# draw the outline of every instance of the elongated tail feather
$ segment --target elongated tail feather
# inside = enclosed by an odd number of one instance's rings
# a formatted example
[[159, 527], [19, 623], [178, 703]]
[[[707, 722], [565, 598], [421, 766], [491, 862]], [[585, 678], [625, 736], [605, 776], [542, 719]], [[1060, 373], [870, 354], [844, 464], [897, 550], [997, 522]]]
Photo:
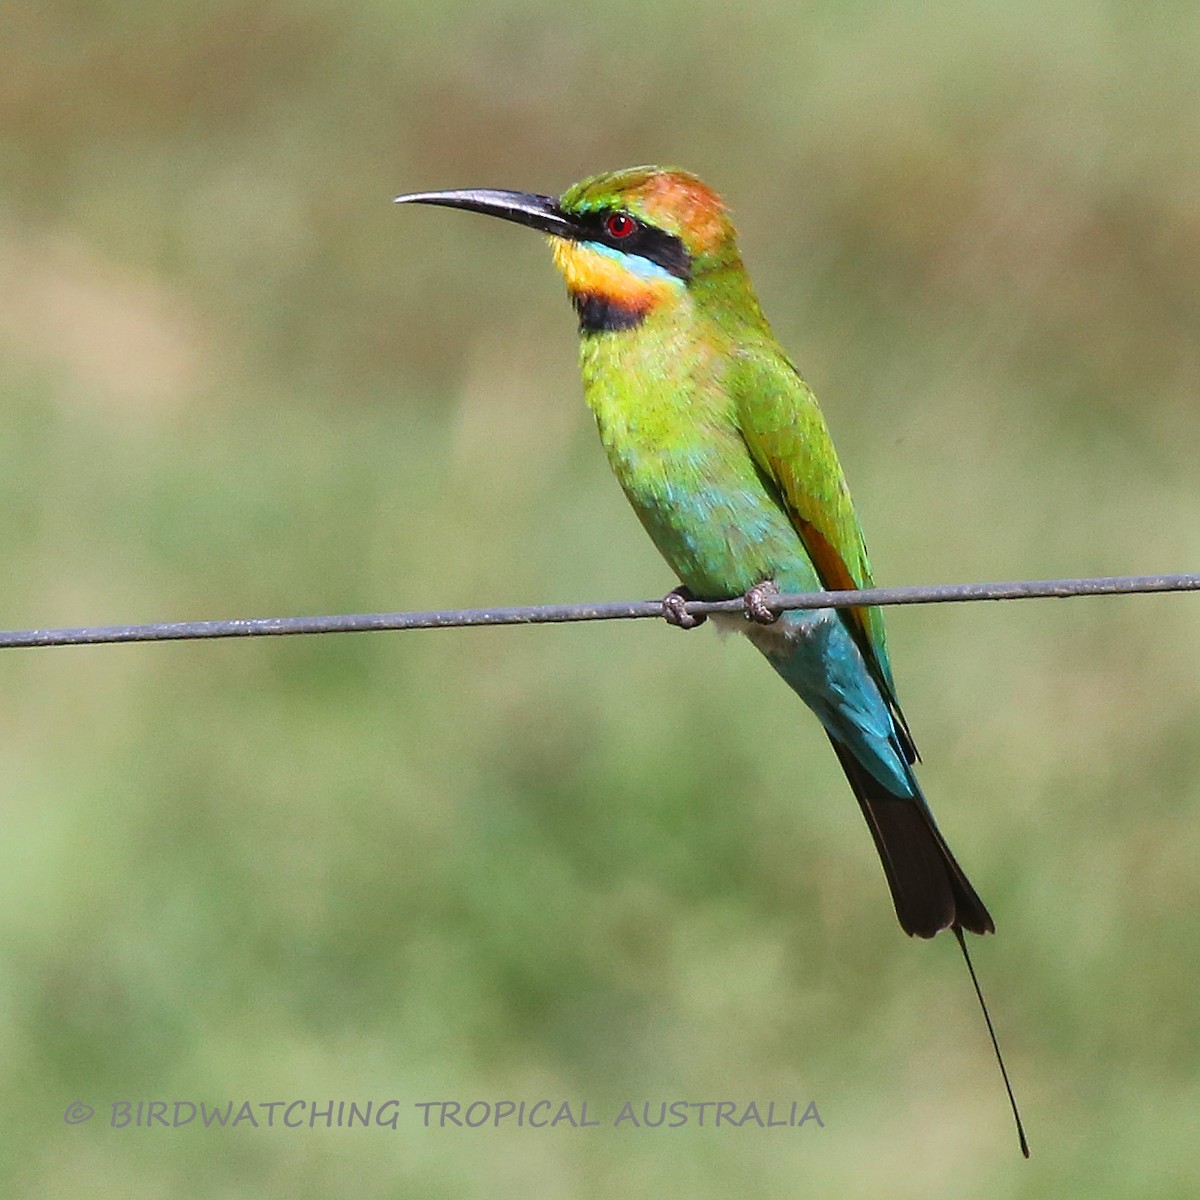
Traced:
[[886, 875], [899, 923], [908, 934], [928, 938], [947, 928], [967, 930], [979, 934], [995, 932], [991, 916], [956, 861], [925, 805], [918, 799], [897, 796], [877, 781], [843, 744], [830, 737], [833, 746], [870, 829]]

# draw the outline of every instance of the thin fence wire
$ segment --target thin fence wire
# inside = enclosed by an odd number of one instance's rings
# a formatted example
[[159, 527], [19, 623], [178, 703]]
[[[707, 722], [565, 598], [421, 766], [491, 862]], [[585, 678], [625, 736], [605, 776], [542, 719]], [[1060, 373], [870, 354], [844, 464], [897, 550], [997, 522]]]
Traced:
[[[0, 632], [0, 649], [79, 645], [412, 630], [511, 625], [555, 624], [588, 621], [664, 618], [662, 600], [645, 600], [555, 605], [322, 616], [237, 619], [72, 628], [36, 629]], [[766, 608], [777, 613], [798, 609], [909, 605], [1194, 591], [1200, 590], [1200, 574], [1162, 575], [1063, 579], [903, 587], [775, 595], [765, 597]], [[743, 598], [687, 602], [685, 611], [694, 616], [746, 612]]]

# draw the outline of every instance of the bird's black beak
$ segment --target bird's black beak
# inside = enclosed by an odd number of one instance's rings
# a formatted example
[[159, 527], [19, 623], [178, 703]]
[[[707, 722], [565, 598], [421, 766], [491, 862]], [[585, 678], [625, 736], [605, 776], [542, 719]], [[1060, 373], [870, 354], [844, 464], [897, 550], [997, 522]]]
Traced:
[[394, 203], [421, 203], [463, 209], [494, 216], [563, 238], [576, 238], [579, 233], [578, 227], [560, 208], [556, 200], [546, 196], [515, 191], [483, 189], [454, 190], [410, 193], [396, 197]]

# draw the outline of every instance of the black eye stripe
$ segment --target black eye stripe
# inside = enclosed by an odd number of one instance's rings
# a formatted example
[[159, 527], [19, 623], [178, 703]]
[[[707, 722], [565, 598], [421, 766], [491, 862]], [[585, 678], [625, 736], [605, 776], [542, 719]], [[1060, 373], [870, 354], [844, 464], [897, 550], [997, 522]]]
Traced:
[[[681, 239], [618, 210], [605, 210], [601, 212], [579, 214], [573, 218], [579, 226], [579, 241], [591, 241], [617, 249], [621, 252], [643, 257], [661, 267], [674, 276], [686, 281], [691, 278], [692, 259]], [[607, 220], [614, 215], [629, 216], [635, 223], [634, 231], [617, 239], [607, 231]]]

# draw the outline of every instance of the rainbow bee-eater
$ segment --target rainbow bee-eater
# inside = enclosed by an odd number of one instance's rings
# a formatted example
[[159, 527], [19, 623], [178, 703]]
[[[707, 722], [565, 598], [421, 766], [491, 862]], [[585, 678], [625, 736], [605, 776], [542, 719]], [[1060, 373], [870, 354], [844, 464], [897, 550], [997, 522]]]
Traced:
[[940, 833], [914, 773], [917, 751], [897, 699], [880, 609], [869, 607], [775, 611], [771, 595], [873, 587], [864, 537], [828, 429], [815, 397], [775, 338], [761, 309], [739, 254], [734, 226], [722, 198], [694, 176], [681, 170], [647, 166], [595, 176], [570, 187], [561, 197], [485, 189], [412, 193], [397, 200], [461, 208], [516, 222], [546, 233], [578, 317], [583, 388], [612, 468], [644, 528], [681, 583], [663, 599], [663, 616], [685, 629], [703, 621], [686, 610], [689, 599], [745, 598], [745, 616], [730, 617], [821, 721], [872, 833], [900, 924], [908, 934], [927, 938], [952, 929], [970, 968], [963, 932], [993, 933], [993, 920]]

